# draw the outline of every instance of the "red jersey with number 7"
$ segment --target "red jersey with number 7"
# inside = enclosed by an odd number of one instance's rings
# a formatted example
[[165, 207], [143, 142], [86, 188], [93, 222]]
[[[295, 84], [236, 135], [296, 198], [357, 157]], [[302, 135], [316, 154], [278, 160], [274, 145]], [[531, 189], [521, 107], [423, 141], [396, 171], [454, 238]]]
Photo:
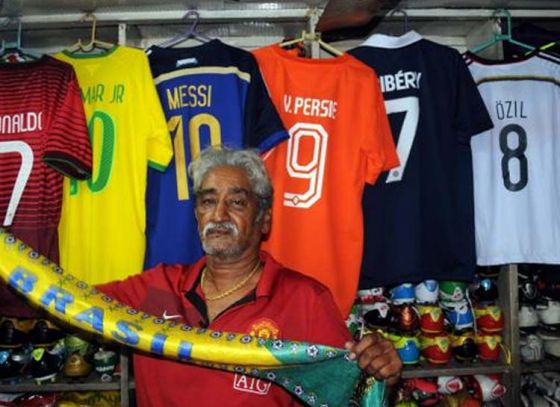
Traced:
[[273, 220], [271, 233], [263, 248], [288, 267], [313, 277], [329, 287], [343, 316], [349, 313], [357, 289], [363, 246], [363, 227], [361, 199], [365, 182], [373, 184], [381, 172], [397, 166], [398, 161], [378, 81], [374, 71], [348, 54], [328, 59], [304, 59], [291, 54], [275, 44], [254, 52], [274, 103], [291, 138], [278, 146], [265, 156], [265, 162], [271, 176], [275, 190], [272, 216]]
[[[36, 61], [24, 63], [0, 64], [0, 221], [2, 226], [7, 227], [19, 238], [39, 252], [54, 261], [58, 261], [58, 240], [57, 229], [61, 212], [63, 175], [82, 179], [89, 178], [91, 171], [91, 151], [85, 115], [75, 74], [71, 66], [47, 56]], [[2, 290], [0, 294], [0, 313], [15, 316], [27, 316], [19, 302]]]

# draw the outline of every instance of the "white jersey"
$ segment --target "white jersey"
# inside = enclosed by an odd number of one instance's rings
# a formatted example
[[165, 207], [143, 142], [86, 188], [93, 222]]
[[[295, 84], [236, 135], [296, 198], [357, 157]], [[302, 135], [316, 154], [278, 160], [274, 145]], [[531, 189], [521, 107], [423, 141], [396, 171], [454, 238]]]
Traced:
[[481, 265], [494, 265], [508, 263], [560, 263], [560, 65], [557, 60], [542, 53], [509, 63], [491, 63], [468, 53], [465, 58], [494, 123], [494, 128], [471, 139], [473, 158], [477, 263]]

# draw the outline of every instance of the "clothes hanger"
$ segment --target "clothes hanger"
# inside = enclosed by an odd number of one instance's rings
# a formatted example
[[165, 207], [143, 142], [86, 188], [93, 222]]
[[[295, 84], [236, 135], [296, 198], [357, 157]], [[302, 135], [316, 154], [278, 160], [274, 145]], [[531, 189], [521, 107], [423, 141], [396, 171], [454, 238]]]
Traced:
[[39, 56], [32, 52], [21, 47], [22, 39], [22, 23], [20, 18], [9, 18], [7, 24], [11, 21], [17, 21], [18, 25], [17, 30], [17, 38], [15, 42], [7, 42], [4, 40], [2, 40], [0, 48], [0, 61], [6, 63], [11, 63], [26, 62], [33, 61], [39, 59]]
[[178, 34], [172, 38], [161, 43], [157, 46], [165, 48], [172, 47], [188, 39], [195, 39], [203, 43], [209, 42], [213, 39], [197, 31], [197, 27], [200, 21], [200, 17], [199, 13], [195, 10], [190, 10], [183, 16], [182, 20], [187, 20], [187, 22], [190, 17], [194, 19], [192, 24], [187, 31], [182, 33]]
[[403, 19], [403, 34], [405, 34], [410, 31], [409, 21], [409, 17], [405, 10], [400, 6], [399, 6], [391, 10], [387, 15], [387, 17], [392, 17], [396, 14], [402, 14], [404, 18]]
[[492, 16], [495, 18], [506, 17], [506, 29], [506, 34], [498, 33], [500, 34], [494, 34], [494, 36], [488, 40], [480, 44], [469, 49], [469, 51], [475, 54], [482, 51], [487, 48], [499, 42], [506, 41], [518, 46], [526, 49], [531, 51], [535, 49], [533, 46], [523, 43], [512, 38], [512, 27], [511, 16], [510, 12], [505, 9], [499, 9], [494, 12]]
[[90, 41], [87, 43], [82, 42], [81, 38], [74, 44], [65, 50], [69, 53], [89, 53], [96, 50], [100, 51], [101, 53], [106, 52], [114, 48], [115, 44], [103, 41], [96, 39], [96, 26], [97, 20], [94, 14], [88, 13], [80, 18], [80, 22], [84, 22], [88, 20], [92, 20], [92, 29], [91, 34]]
[[342, 56], [343, 52], [333, 47], [321, 39], [320, 33], [314, 32], [306, 32], [304, 29], [301, 36], [295, 39], [279, 43], [279, 47], [285, 48], [290, 46], [301, 42], [310, 41], [318, 43], [320, 47], [334, 56]]

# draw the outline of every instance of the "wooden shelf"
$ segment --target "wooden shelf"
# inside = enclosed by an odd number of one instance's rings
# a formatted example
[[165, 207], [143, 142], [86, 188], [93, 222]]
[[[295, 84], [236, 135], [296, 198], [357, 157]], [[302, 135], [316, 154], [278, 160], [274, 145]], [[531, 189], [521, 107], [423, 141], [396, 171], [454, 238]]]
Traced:
[[494, 374], [509, 373], [512, 367], [504, 363], [484, 362], [462, 363], [454, 361], [444, 365], [435, 365], [423, 362], [416, 366], [406, 366], [403, 371], [402, 378], [421, 378], [447, 375], [454, 376], [462, 376], [480, 374]]
[[98, 391], [119, 390], [121, 387], [119, 376], [115, 376], [111, 382], [101, 382], [99, 377], [94, 371], [86, 380], [71, 380], [62, 376], [61, 372], [54, 383], [46, 382], [42, 384], [37, 384], [33, 379], [25, 379], [18, 383], [12, 384], [0, 384], [0, 393], [5, 392], [13, 393], [16, 392], [35, 392], [78, 391]]
[[556, 371], [560, 372], [560, 359], [546, 359], [541, 361], [530, 363], [523, 363], [521, 367], [521, 374], [532, 373], [536, 373], [550, 371]]

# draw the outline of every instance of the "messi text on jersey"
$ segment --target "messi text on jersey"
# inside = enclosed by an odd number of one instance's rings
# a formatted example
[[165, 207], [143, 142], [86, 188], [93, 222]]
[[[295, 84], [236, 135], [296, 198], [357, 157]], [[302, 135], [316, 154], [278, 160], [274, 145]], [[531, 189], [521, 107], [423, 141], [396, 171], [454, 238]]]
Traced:
[[171, 89], [166, 89], [167, 102], [169, 110], [179, 109], [185, 107], [211, 107], [212, 103], [212, 85], [205, 85], [182, 85], [174, 87]]

